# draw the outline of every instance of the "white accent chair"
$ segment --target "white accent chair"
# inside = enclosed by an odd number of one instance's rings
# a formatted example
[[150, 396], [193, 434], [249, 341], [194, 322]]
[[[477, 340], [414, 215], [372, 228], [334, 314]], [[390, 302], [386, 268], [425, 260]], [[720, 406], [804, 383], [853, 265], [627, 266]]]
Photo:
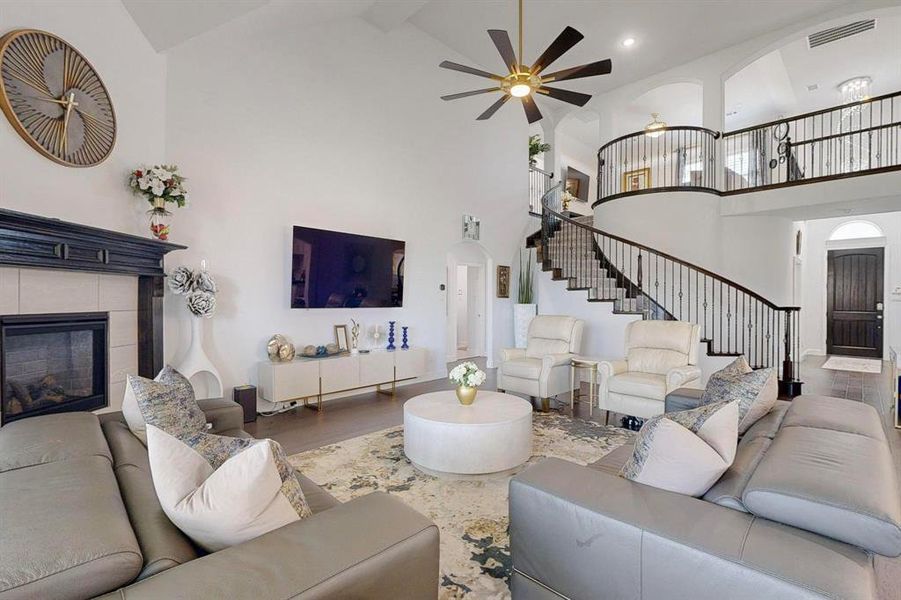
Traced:
[[700, 325], [677, 321], [640, 321], [632, 321], [627, 327], [625, 337], [625, 360], [599, 362], [599, 408], [608, 411], [605, 420], [609, 419], [609, 412], [615, 412], [641, 418], [649, 418], [664, 412], [664, 401], [667, 394], [680, 387], [700, 387], [701, 371], [698, 366], [700, 337]]
[[549, 410], [549, 398], [558, 394], [570, 391], [570, 365], [572, 358], [580, 352], [584, 321], [569, 316], [538, 315], [529, 324], [527, 348], [502, 349], [502, 363], [498, 369], [497, 380], [498, 391], [515, 392], [542, 399], [542, 410]]

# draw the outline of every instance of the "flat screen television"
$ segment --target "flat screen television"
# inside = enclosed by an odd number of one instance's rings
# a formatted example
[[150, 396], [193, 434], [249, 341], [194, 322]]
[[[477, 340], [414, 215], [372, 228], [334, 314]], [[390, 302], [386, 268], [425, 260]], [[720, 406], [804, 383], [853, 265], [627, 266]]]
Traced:
[[296, 226], [293, 229], [291, 299], [291, 308], [336, 308], [401, 307], [403, 302], [405, 242], [388, 239]]

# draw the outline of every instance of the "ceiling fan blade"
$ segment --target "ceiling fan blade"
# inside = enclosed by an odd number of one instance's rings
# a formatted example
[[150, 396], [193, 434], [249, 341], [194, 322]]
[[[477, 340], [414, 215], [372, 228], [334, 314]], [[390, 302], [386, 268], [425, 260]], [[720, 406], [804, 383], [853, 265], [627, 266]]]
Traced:
[[537, 75], [584, 38], [583, 34], [568, 25], [535, 62], [530, 69], [532, 75]]
[[507, 101], [508, 101], [510, 97], [508, 94], [505, 94], [494, 103], [485, 111], [477, 117], [477, 120], [487, 120]]
[[542, 77], [542, 82], [560, 81], [608, 74], [612, 72], [612, 61], [609, 59], [599, 61], [566, 69], [552, 73]]
[[522, 102], [529, 124], [540, 121], [543, 117], [535, 102], [531, 95], [521, 97]]
[[583, 106], [591, 99], [591, 95], [573, 91], [543, 86], [538, 89], [538, 92], [549, 96], [553, 98], [579, 106]]
[[491, 88], [487, 88], [465, 92], [441, 96], [441, 99], [446, 101], [458, 99], [481, 94], [498, 91], [502, 91], [500, 87], [493, 87]]
[[444, 61], [438, 65], [439, 67], [447, 69], [487, 78], [494, 79], [499, 81], [503, 79], [503, 77], [478, 69], [449, 61]]
[[518, 72], [518, 63], [508, 32], [504, 30], [488, 30], [488, 33], [494, 43], [511, 74]]

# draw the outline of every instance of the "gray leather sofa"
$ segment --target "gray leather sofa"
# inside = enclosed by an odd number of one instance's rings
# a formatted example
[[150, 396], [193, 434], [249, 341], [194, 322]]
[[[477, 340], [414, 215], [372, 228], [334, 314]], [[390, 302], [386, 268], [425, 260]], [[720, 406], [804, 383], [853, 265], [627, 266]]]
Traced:
[[[432, 522], [389, 495], [375, 493], [342, 504], [303, 475], [296, 475], [315, 515], [247, 542], [206, 556], [170, 522], [161, 509], [154, 490], [145, 447], [130, 432], [119, 413], [98, 417], [89, 413], [67, 413], [20, 420], [0, 428], [0, 599], [80, 599], [98, 596], [111, 600], [208, 599], [437, 598], [438, 589], [438, 530]], [[243, 413], [239, 405], [222, 399], [199, 402], [217, 434], [250, 437], [242, 429]]]
[[[734, 464], [703, 498], [694, 498], [635, 483], [617, 475], [631, 453], [631, 446], [621, 447], [589, 467], [550, 458], [518, 474], [510, 483], [510, 531], [514, 572], [511, 584], [515, 600], [568, 598], [732, 600], [770, 598], [872, 600], [876, 598], [873, 554], [901, 555], [901, 497], [890, 447], [875, 409], [862, 403], [826, 397], [800, 396], [792, 402], [781, 402], [741, 437]], [[697, 406], [701, 391], [679, 389], [667, 399], [667, 411]]]

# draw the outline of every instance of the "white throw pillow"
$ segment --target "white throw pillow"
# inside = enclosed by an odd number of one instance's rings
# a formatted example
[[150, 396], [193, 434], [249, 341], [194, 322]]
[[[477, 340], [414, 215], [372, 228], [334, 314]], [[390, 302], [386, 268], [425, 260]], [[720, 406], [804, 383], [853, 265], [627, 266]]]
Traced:
[[744, 356], [740, 356], [724, 369], [711, 374], [701, 401], [701, 405], [735, 401], [739, 401], [739, 435], [743, 435], [755, 422], [770, 412], [778, 398], [778, 383], [775, 369], [771, 368], [752, 370]]
[[621, 475], [628, 479], [662, 489], [697, 497], [703, 495], [723, 474], [731, 466], [736, 452], [738, 433], [738, 402], [722, 402], [684, 411], [659, 415], [646, 421], [638, 435], [632, 457], [624, 465]]
[[153, 483], [162, 508], [171, 521], [198, 545], [209, 551], [216, 551], [254, 538], [312, 514], [301, 490], [293, 469], [279, 444], [271, 440], [242, 439], [199, 433], [186, 437], [176, 437], [151, 424], [146, 425], [149, 458]]
[[203, 431], [206, 427], [206, 418], [196, 401], [192, 385], [189, 380], [168, 364], [153, 380], [131, 375], [127, 376], [126, 389], [122, 407], [123, 415], [130, 430], [146, 445], [147, 443], [145, 428], [147, 423], [151, 423], [173, 435], [179, 435]]

